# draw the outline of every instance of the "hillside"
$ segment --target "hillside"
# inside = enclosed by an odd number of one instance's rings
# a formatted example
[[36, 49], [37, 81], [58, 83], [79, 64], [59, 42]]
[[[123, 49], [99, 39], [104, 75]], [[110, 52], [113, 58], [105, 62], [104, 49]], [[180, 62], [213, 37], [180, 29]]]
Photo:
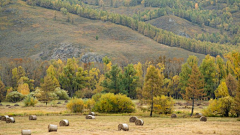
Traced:
[[147, 22], [159, 28], [161, 28], [168, 31], [172, 31], [174, 33], [178, 35], [184, 36], [188, 38], [194, 38], [195, 34], [210, 33], [210, 34], [215, 33], [219, 33], [219, 30], [206, 26], [202, 27], [198, 26], [200, 25], [194, 24], [186, 20], [176, 16], [172, 15], [166, 15], [161, 17], [148, 21]]
[[[24, 2], [19, 0], [16, 3], [5, 6], [0, 14], [0, 22], [1, 26], [0, 37], [0, 42], [1, 48], [0, 53], [0, 57], [11, 57], [15, 58], [20, 57], [29, 57], [44, 52], [45, 56], [40, 58], [47, 59], [52, 55], [51, 50], [58, 48], [63, 44], [70, 44], [81, 51], [79, 55], [82, 55], [87, 52], [96, 52], [97, 54], [106, 55], [114, 59], [118, 58], [117, 62], [131, 62], [144, 61], [164, 55], [168, 57], [182, 57], [186, 60], [189, 55], [195, 55], [202, 59], [205, 55], [190, 52], [182, 49], [166, 46], [158, 43], [153, 40], [142, 35], [126, 27], [107, 22], [87, 19], [71, 14], [71, 18], [75, 21], [72, 23], [66, 21], [68, 17], [56, 10], [56, 20], [52, 19], [54, 18], [55, 11], [39, 7], [31, 7]], [[96, 36], [98, 36], [99, 40], [96, 40]]]

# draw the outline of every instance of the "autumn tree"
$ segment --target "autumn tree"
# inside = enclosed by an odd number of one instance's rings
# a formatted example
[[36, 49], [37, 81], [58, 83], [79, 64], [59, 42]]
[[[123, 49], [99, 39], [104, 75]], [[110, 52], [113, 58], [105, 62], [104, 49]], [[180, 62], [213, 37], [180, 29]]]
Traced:
[[198, 59], [197, 57], [192, 55], [193, 56], [189, 56], [186, 62], [187, 63], [185, 63], [182, 65], [181, 72], [179, 76], [179, 86], [181, 89], [181, 93], [184, 94], [185, 94], [186, 87], [188, 86], [188, 81], [190, 76], [189, 75], [191, 74], [192, 68], [194, 64], [198, 64]]
[[163, 75], [162, 73], [164, 68], [162, 67], [159, 69], [152, 65], [150, 65], [147, 69], [147, 73], [145, 77], [143, 92], [143, 98], [147, 100], [150, 104], [151, 107], [150, 112], [150, 117], [152, 117], [153, 108], [154, 104], [154, 97], [156, 97], [162, 94], [162, 88], [161, 88], [163, 84]]
[[238, 81], [238, 87], [236, 91], [236, 95], [234, 99], [234, 109], [237, 114], [238, 118], [240, 115], [240, 78]]
[[225, 81], [222, 81], [219, 85], [217, 89], [215, 91], [215, 95], [217, 98], [221, 98], [224, 97], [229, 96], [229, 94], [227, 86]]
[[2, 81], [0, 76], [0, 103], [4, 98], [5, 100], [5, 96], [4, 96], [6, 93], [6, 91], [4, 83]]
[[138, 78], [137, 86], [136, 90], [137, 98], [141, 99], [142, 97], [142, 92], [144, 80], [143, 75], [143, 67], [141, 63], [139, 61], [137, 65], [136, 63], [134, 66], [135, 71], [136, 69], [136, 75]]
[[47, 70], [48, 71], [46, 71], [48, 76], [50, 76], [54, 84], [55, 88], [60, 87], [59, 81], [58, 80], [56, 76], [57, 76], [56, 73], [57, 75], [56, 70], [53, 65], [50, 65]]
[[231, 74], [228, 74], [227, 78], [226, 76], [226, 84], [228, 89], [229, 95], [233, 97], [236, 96], [236, 91], [238, 86], [238, 82], [236, 78]]
[[51, 77], [52, 76], [47, 75], [44, 77], [44, 81], [41, 85], [41, 90], [40, 95], [38, 99], [41, 101], [45, 102], [46, 104], [52, 100], [56, 99], [57, 95], [54, 93], [53, 93], [56, 87]]
[[191, 74], [189, 79], [188, 80], [188, 87], [186, 87], [186, 94], [184, 96], [186, 100], [187, 100], [191, 99], [192, 101], [192, 107], [191, 116], [193, 115], [194, 107], [194, 103], [195, 99], [199, 98], [200, 97], [204, 96], [204, 91], [203, 86], [204, 88], [204, 83], [203, 78], [196, 64], [194, 64], [192, 68]]

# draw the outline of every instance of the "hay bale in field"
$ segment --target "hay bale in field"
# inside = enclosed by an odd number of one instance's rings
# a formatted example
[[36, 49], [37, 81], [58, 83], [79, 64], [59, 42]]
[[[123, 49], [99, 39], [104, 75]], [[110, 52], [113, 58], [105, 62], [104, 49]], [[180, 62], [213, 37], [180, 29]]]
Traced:
[[119, 124], [118, 126], [118, 130], [121, 131], [121, 130], [125, 131], [129, 131], [129, 126], [127, 124], [123, 123], [124, 124]]
[[65, 100], [65, 103], [68, 103], [68, 100]]
[[37, 120], [37, 116], [35, 115], [30, 115], [29, 118], [29, 120]]
[[207, 120], [208, 119], [204, 116], [201, 116], [200, 119], [200, 121], [202, 121], [206, 122]]
[[135, 122], [135, 125], [138, 125], [143, 126], [144, 122], [143, 120], [139, 119], [138, 118]]
[[86, 119], [95, 119], [95, 116], [89, 115], [88, 116], [87, 114]]
[[171, 118], [177, 118], [177, 115], [175, 114], [173, 114], [172, 113]]
[[16, 106], [20, 106], [17, 104], [13, 105]]
[[5, 115], [1, 117], [2, 122], [3, 121], [6, 121], [7, 117], [8, 118], [10, 117], [7, 115]]
[[6, 119], [6, 123], [15, 123], [15, 119], [13, 117], [9, 117]]
[[135, 122], [138, 118], [136, 116], [132, 116], [131, 118], [130, 116], [129, 122]]
[[203, 117], [202, 113], [196, 113], [195, 116], [196, 118], [200, 118], [202, 115]]
[[21, 135], [31, 135], [31, 130], [22, 130], [21, 133]]
[[95, 116], [96, 114], [94, 112], [90, 112], [89, 115]]
[[53, 131], [57, 132], [58, 127], [56, 126], [58, 125], [49, 124], [48, 127], [48, 132], [53, 132]]
[[69, 121], [65, 119], [64, 119], [60, 121], [59, 124], [61, 126], [69, 126]]
[[6, 105], [6, 107], [9, 107], [11, 105]]
[[4, 106], [1, 104], [0, 102], [0, 106]]
[[59, 104], [61, 104], [61, 102], [56, 103]]

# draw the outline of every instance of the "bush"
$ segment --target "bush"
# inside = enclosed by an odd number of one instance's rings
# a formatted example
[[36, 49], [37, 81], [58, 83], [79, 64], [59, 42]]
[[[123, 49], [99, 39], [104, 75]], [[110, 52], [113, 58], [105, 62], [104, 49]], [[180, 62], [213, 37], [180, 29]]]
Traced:
[[129, 98], [125, 95], [120, 95], [122, 94], [115, 95], [111, 93], [106, 94], [102, 95], [98, 102], [95, 105], [93, 109], [93, 110], [98, 112], [113, 113], [130, 113], [135, 111], [135, 106], [133, 102], [132, 102], [130, 98]]
[[91, 111], [95, 104], [96, 103], [94, 99], [89, 99], [87, 100], [86, 100], [85, 104], [85, 108], [90, 110]]
[[84, 107], [84, 103], [82, 99], [74, 98], [72, 98], [67, 105], [67, 108], [70, 110], [72, 110], [70, 111], [74, 113], [79, 112], [83, 112]]
[[63, 15], [67, 15], [68, 12], [66, 8], [61, 8], [60, 11], [61, 11]]
[[98, 93], [94, 95], [93, 94], [92, 99], [96, 102], [98, 102], [102, 95], [101, 93]]
[[22, 100], [25, 96], [22, 94], [16, 91], [12, 91], [14, 92], [10, 92], [6, 97], [7, 101], [12, 102], [17, 102]]
[[55, 93], [56, 93], [60, 101], [61, 100], [68, 100], [69, 99], [68, 92], [67, 91], [62, 89], [59, 87], [57, 87], [54, 92]]
[[230, 111], [231, 113], [232, 107], [233, 101], [234, 101], [232, 97], [228, 96], [226, 97], [225, 97], [217, 99], [212, 100], [212, 98], [209, 102], [209, 106], [205, 109], [203, 111], [204, 116], [214, 117], [215, 116], [227, 116], [225, 117], [229, 116]]
[[168, 96], [161, 95], [161, 98], [160, 96], [154, 97], [154, 111], [160, 114], [171, 114], [173, 110], [174, 102], [172, 98], [170, 97], [166, 97]]
[[24, 105], [27, 106], [36, 106], [34, 105], [38, 103], [38, 100], [36, 98], [29, 95], [23, 100]]

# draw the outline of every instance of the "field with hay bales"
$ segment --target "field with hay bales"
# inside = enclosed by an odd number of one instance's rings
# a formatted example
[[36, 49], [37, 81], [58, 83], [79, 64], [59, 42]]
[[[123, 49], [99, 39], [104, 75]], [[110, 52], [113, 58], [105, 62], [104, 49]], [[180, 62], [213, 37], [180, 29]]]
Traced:
[[[154, 113], [153, 117], [149, 117], [149, 111], [143, 111], [138, 105], [138, 100], [133, 100], [136, 105], [136, 112], [132, 113], [107, 114], [101, 113], [96, 113], [95, 119], [86, 119], [87, 112], [74, 114], [67, 110], [65, 101], [57, 101], [62, 104], [49, 104], [47, 107], [44, 103], [39, 103], [34, 107], [24, 107], [21, 102], [16, 103], [2, 102], [2, 106], [0, 106], [0, 115], [7, 115], [11, 116], [15, 118], [15, 123], [7, 123], [4, 121], [0, 121], [0, 135], [20, 134], [22, 130], [26, 129], [31, 130], [31, 133], [35, 135], [46, 135], [50, 134], [61, 135], [73, 135], [77, 134], [92, 135], [110, 135], [115, 134], [126, 135], [139, 134], [143, 135], [152, 134], [156, 135], [159, 134], [214, 134], [235, 135], [239, 134], [240, 130], [239, 128], [240, 122], [235, 118], [211, 117], [207, 117], [207, 121], [205, 122], [200, 121], [199, 118], [189, 117], [190, 110], [188, 105], [185, 101], [179, 100], [175, 100], [174, 111], [178, 118], [171, 118], [171, 115], [156, 114]], [[144, 126], [137, 125], [133, 122], [128, 122], [133, 115], [140, 119], [144, 121]], [[123, 123], [127, 124], [129, 127], [129, 131], [118, 131], [118, 125]], [[207, 103], [206, 101], [202, 102], [198, 102], [198, 105], [194, 113], [201, 112], [201, 108], [205, 107]], [[53, 124], [58, 126], [57, 132], [48, 132], [48, 124]], [[69, 126], [59, 126], [61, 120], [65, 119], [69, 121]], [[37, 114], [37, 120], [29, 120], [29, 115]], [[17, 104], [20, 106], [13, 106]]]

